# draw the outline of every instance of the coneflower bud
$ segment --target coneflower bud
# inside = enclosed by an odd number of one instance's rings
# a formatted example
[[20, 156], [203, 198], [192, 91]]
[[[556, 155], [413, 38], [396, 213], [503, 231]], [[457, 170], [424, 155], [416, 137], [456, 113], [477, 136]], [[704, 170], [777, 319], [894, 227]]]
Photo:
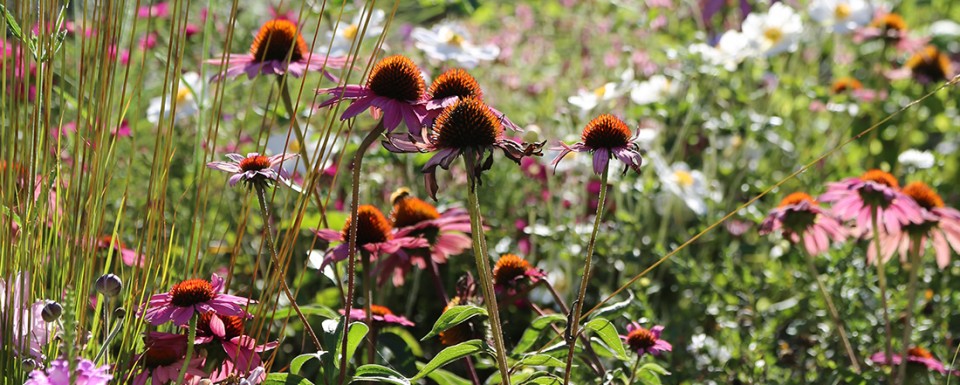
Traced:
[[61, 305], [56, 302], [52, 301], [47, 301], [41, 312], [41, 316], [44, 321], [49, 323], [57, 321], [61, 317], [63, 309]]
[[30, 371], [35, 370], [37, 366], [36, 361], [30, 358], [28, 358], [21, 361], [22, 366], [25, 371]]
[[112, 298], [120, 294], [122, 287], [122, 282], [120, 278], [113, 274], [105, 274], [98, 278], [95, 285], [96, 291], [108, 298]]
[[119, 307], [114, 310], [113, 314], [115, 318], [119, 319], [123, 319], [125, 317], [126, 313], [125, 309], [123, 307]]

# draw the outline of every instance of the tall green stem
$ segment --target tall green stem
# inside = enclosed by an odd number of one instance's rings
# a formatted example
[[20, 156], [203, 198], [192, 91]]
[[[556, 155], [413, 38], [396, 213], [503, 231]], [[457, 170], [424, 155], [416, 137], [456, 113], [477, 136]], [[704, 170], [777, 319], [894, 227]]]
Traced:
[[355, 287], [355, 280], [359, 202], [359, 182], [363, 158], [364, 154], [367, 150], [385, 130], [382, 119], [365, 137], [354, 155], [352, 175], [352, 193], [350, 227], [348, 238], [348, 283], [345, 301], [345, 323], [341, 343], [340, 369], [338, 383], [343, 385], [346, 375], [348, 345], [349, 315], [352, 309]]
[[813, 254], [806, 252], [804, 247], [805, 243], [804, 235], [800, 234], [797, 246], [802, 249], [805, 257], [807, 266], [811, 275], [815, 280], [819, 290], [827, 305], [828, 310], [843, 344], [846, 352], [856, 373], [861, 373], [861, 368], [858, 360], [846, 333], [844, 325], [834, 304], [832, 298], [828, 292], [825, 285], [820, 277], [816, 268]]
[[475, 260], [477, 266], [478, 276], [484, 297], [484, 302], [487, 308], [492, 331], [497, 365], [504, 385], [510, 385], [505, 346], [496, 296], [493, 286], [492, 273], [485, 247], [485, 237], [477, 192], [478, 185], [476, 174], [475, 155], [472, 151], [468, 151], [463, 155], [468, 179], [468, 211], [471, 219], [472, 241]]
[[912, 331], [912, 316], [916, 300], [918, 277], [921, 269], [920, 250], [922, 243], [920, 237], [912, 236], [910, 238], [911, 245], [909, 257], [910, 265], [910, 272], [908, 284], [907, 305], [905, 315], [905, 322], [903, 334], [901, 342], [901, 364], [898, 368], [896, 384], [905, 384], [907, 366], [905, 362], [910, 348], [910, 339]]
[[581, 282], [576, 301], [573, 304], [573, 311], [570, 315], [568, 323], [568, 332], [564, 335], [568, 348], [568, 354], [566, 360], [564, 375], [564, 384], [569, 384], [571, 373], [576, 341], [579, 333], [579, 323], [582, 312], [583, 304], [591, 273], [592, 263], [592, 258], [594, 251], [599, 228], [602, 219], [602, 215], [606, 196], [609, 167], [609, 162], [608, 165], [603, 171], [601, 177], [601, 183], [594, 225], [588, 245]]
[[[312, 328], [306, 317], [302, 312], [298, 305], [295, 297], [286, 283], [286, 277], [285, 266], [280, 262], [276, 248], [273, 241], [272, 231], [270, 225], [270, 217], [267, 207], [265, 189], [263, 184], [257, 183], [255, 187], [263, 221], [264, 221], [265, 233], [263, 237], [267, 242], [272, 264], [277, 267], [279, 278], [279, 284], [287, 299], [301, 321], [307, 333], [311, 338], [318, 352], [323, 350], [322, 345]], [[266, 270], [263, 274], [269, 274]]]
[[882, 311], [884, 321], [885, 337], [885, 357], [887, 362], [891, 362], [892, 352], [891, 340], [893, 337], [889, 316], [888, 305], [886, 295], [886, 284], [885, 267], [880, 240], [880, 231], [878, 223], [879, 207], [874, 207], [871, 218], [876, 257], [875, 263], [877, 267], [878, 283], [880, 291]]
[[199, 317], [195, 314], [191, 318], [189, 326], [187, 345], [187, 349], [185, 355], [183, 364], [181, 367], [176, 384], [183, 384], [185, 376], [189, 368], [194, 350], [194, 344], [196, 337], [197, 322]]

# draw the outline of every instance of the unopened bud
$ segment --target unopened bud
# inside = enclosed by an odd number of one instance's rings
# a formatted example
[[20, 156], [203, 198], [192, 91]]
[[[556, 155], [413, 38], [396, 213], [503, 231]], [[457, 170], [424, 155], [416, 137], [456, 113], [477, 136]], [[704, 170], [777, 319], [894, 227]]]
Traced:
[[61, 317], [63, 309], [61, 305], [56, 302], [52, 301], [47, 301], [43, 308], [41, 312], [41, 318], [46, 322], [55, 322]]
[[119, 307], [115, 309], [113, 313], [114, 317], [119, 318], [117, 319], [122, 319], [125, 317], [126, 313], [125, 309], [121, 307]]
[[532, 124], [527, 126], [524, 131], [522, 136], [522, 140], [526, 143], [534, 143], [540, 141], [540, 128], [536, 125]]
[[122, 289], [122, 282], [120, 278], [113, 274], [105, 274], [98, 278], [96, 282], [96, 291], [108, 298], [111, 298], [119, 295]]
[[37, 365], [35, 360], [30, 358], [29, 358], [22, 360], [22, 366], [24, 370], [29, 371], [36, 369]]

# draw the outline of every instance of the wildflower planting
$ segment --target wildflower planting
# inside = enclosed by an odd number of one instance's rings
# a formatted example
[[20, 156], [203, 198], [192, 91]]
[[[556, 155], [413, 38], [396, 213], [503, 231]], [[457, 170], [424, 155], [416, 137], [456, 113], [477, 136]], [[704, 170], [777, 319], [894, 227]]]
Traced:
[[800, 0], [796, 1], [348, 1], [33, 0], [0, 2], [0, 106], [0, 378], [3, 384], [565, 384], [949, 384], [960, 373], [957, 310], [960, 242], [960, 104], [960, 8], [949, 1]]

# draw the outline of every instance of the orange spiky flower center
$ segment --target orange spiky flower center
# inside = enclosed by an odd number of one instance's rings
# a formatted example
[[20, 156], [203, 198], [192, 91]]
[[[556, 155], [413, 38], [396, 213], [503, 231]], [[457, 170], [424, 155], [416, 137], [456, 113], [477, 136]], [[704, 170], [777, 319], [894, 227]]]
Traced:
[[908, 356], [928, 359], [933, 358], [932, 354], [927, 350], [921, 347], [913, 347], [908, 350]]
[[378, 62], [371, 71], [366, 86], [377, 95], [401, 101], [413, 101], [420, 100], [425, 90], [425, 85], [419, 69], [409, 58], [401, 55], [393, 55]]
[[904, 66], [910, 69], [914, 76], [921, 76], [931, 80], [946, 80], [952, 73], [952, 65], [948, 56], [939, 50], [936, 46], [928, 45], [908, 59]]
[[504, 254], [497, 262], [493, 270], [493, 278], [496, 285], [505, 285], [509, 284], [526, 273], [531, 267], [528, 261], [514, 254]]
[[270, 161], [268, 157], [263, 155], [257, 155], [249, 157], [243, 159], [239, 162], [239, 166], [242, 171], [257, 171], [264, 170], [270, 167]]
[[118, 239], [110, 235], [103, 235], [98, 239], [98, 243], [101, 247], [106, 248], [110, 247], [112, 241], [113, 247], [120, 249], [125, 249], [126, 245]]
[[288, 20], [278, 19], [274, 19], [263, 24], [259, 30], [251, 46], [250, 51], [256, 61], [260, 62], [271, 61], [285, 61], [289, 55], [291, 62], [299, 61], [305, 58], [308, 53], [308, 48], [303, 38], [298, 31], [296, 24]]
[[837, 94], [845, 92], [845, 91], [858, 90], [862, 89], [863, 87], [862, 83], [858, 80], [852, 77], [842, 77], [838, 79], [833, 83], [832, 88], [833, 93]]
[[[469, 321], [457, 325], [439, 333], [438, 337], [442, 345], [447, 346], [452, 346], [470, 339], [471, 335], [473, 334], [472, 325]], [[467, 303], [458, 297], [456, 296], [451, 298], [443, 310], [443, 313], [452, 308]]]
[[861, 180], [874, 182], [880, 184], [887, 186], [891, 188], [898, 189], [899, 187], [899, 183], [895, 177], [889, 173], [877, 169], [873, 169], [866, 172], [860, 177]]
[[482, 91], [477, 81], [469, 73], [462, 69], [457, 68], [449, 70], [437, 77], [428, 89], [432, 99], [441, 99], [454, 96], [461, 98], [474, 97], [478, 99], [482, 99]]
[[190, 279], [181, 282], [175, 285], [170, 289], [171, 303], [178, 307], [187, 307], [212, 300], [216, 295], [210, 282], [203, 279]]
[[901, 32], [906, 31], [907, 25], [904, 19], [900, 15], [893, 13], [889, 13], [874, 20], [871, 24], [874, 27], [883, 29], [885, 31], [896, 31]]
[[627, 334], [627, 344], [633, 350], [647, 349], [653, 347], [656, 343], [657, 337], [649, 330], [642, 327], [638, 327]]
[[433, 135], [436, 145], [441, 148], [465, 148], [488, 147], [496, 143], [502, 134], [502, 126], [499, 120], [482, 101], [476, 98], [464, 98], [443, 110], [434, 122]]
[[926, 184], [920, 181], [916, 181], [910, 183], [904, 187], [902, 191], [905, 195], [909, 196], [922, 207], [929, 210], [930, 209], [944, 207], [944, 203], [941, 197], [931, 188]]
[[798, 204], [802, 202], [809, 202], [812, 204], [817, 204], [816, 200], [808, 194], [803, 192], [795, 192], [788, 195], [782, 199], [778, 207], [786, 207], [786, 206]]
[[182, 356], [174, 349], [170, 347], [154, 346], [150, 346], [143, 354], [142, 361], [144, 366], [151, 369], [163, 366], [168, 366], [178, 361]]
[[424, 221], [433, 220], [440, 217], [438, 210], [431, 204], [415, 197], [410, 196], [406, 196], [399, 199], [395, 200], [391, 215], [394, 227], [403, 227], [412, 226]]
[[591, 149], [609, 149], [629, 146], [631, 135], [631, 131], [627, 124], [615, 116], [608, 114], [602, 114], [588, 123], [582, 132], [581, 139], [586, 146]]
[[[357, 246], [373, 243], [381, 243], [392, 239], [392, 227], [390, 223], [378, 209], [371, 205], [361, 205], [358, 209], [357, 242]], [[349, 240], [349, 233], [352, 221], [348, 218], [341, 232], [345, 240]]]
[[381, 316], [392, 315], [394, 314], [390, 309], [384, 306], [378, 305], [371, 305], [371, 309], [370, 310], [373, 316], [374, 315]]
[[[223, 338], [228, 340], [243, 335], [244, 329], [244, 317], [240, 316], [230, 316], [216, 315], [224, 323], [224, 336]], [[198, 321], [198, 330], [201, 330], [208, 334], [213, 334], [210, 323], [215, 312], [211, 311], [200, 315]]]

